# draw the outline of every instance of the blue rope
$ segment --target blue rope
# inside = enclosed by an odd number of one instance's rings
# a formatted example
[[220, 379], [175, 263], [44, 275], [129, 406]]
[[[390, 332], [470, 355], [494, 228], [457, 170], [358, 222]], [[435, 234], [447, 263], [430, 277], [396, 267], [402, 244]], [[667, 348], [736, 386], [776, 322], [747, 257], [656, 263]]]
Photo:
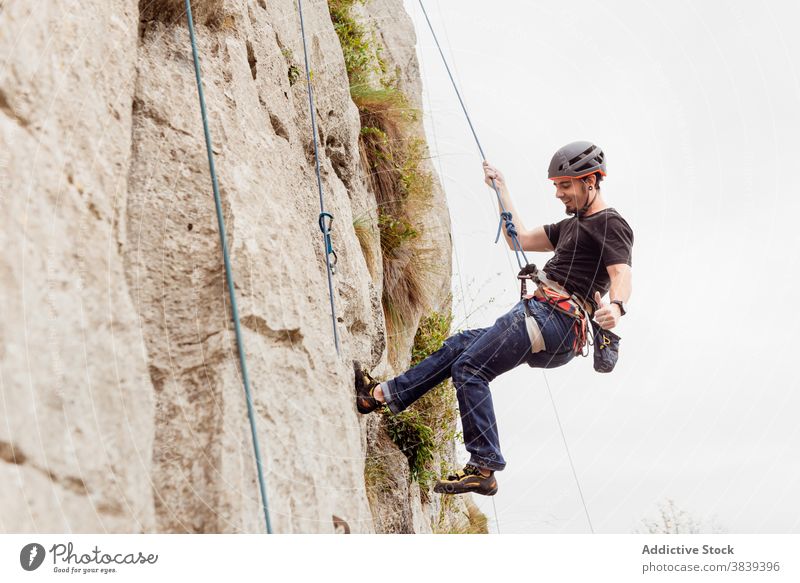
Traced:
[[320, 205], [319, 225], [323, 235], [323, 244], [326, 261], [331, 314], [335, 346], [337, 355], [341, 356], [333, 287], [332, 276], [335, 272], [335, 266], [337, 258], [332, 246], [330, 228], [333, 218], [331, 214], [325, 211], [318, 148], [315, 112], [313, 101], [313, 96], [307, 50], [302, 8], [302, 0], [298, 0], [298, 5], [305, 62], [310, 113], [312, 128], [312, 135]]
[[[495, 243], [499, 240], [499, 235], [504, 223], [506, 227], [506, 232], [512, 241], [517, 261], [520, 268], [522, 268], [529, 263], [520, 243], [519, 242], [517, 232], [512, 221], [512, 214], [505, 209], [498, 188], [494, 179], [491, 179], [492, 186], [496, 195], [501, 211], [500, 216], [500, 222], [498, 226], [498, 233]], [[423, 4], [422, 0], [419, 0], [419, 3], [448, 74], [477, 146], [483, 161], [486, 157], [459, 91], [451, 72], [438, 40]], [[520, 254], [525, 262], [520, 261]]]
[[231, 304], [232, 313], [248, 411], [255, 457], [257, 466], [259, 484], [267, 532], [272, 535], [265, 484], [254, 415], [254, 410], [245, 358], [244, 347], [236, 301], [232, 271], [227, 247], [223, 215], [212, 149], [209, 127], [201, 77], [200, 66], [194, 30], [190, 0], [185, 0], [194, 64], [197, 85], [208, 159], [218, 222], [226, 276]]

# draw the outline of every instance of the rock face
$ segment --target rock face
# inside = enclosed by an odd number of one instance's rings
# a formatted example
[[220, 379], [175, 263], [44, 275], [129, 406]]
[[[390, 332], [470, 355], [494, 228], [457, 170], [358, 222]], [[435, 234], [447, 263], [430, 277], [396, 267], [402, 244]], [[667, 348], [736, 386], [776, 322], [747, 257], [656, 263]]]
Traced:
[[[54, 0], [45, 12], [24, 0], [6, 0], [0, 6], [0, 166], [2, 324], [0, 334], [0, 530], [7, 532], [264, 532], [264, 523], [224, 271], [183, 0]], [[296, 3], [255, 0], [197, 0], [192, 3], [212, 140], [265, 472], [272, 526], [275, 532], [333, 532], [344, 521], [351, 532], [430, 532], [441, 508], [421, 500], [418, 487], [408, 482], [403, 456], [395, 447], [398, 473], [405, 472], [393, 527], [368, 503], [364, 474], [368, 440], [379, 439], [379, 424], [356, 414], [352, 392], [352, 360], [357, 358], [389, 376], [379, 274], [370, 275], [352, 224], [356, 216], [376, 218], [375, 199], [366, 187], [358, 152], [359, 114], [350, 97], [342, 51], [324, 2], [305, 2], [303, 7], [317, 116], [325, 207], [333, 216], [333, 245], [338, 257], [334, 286], [341, 357], [334, 348], [301, 38]], [[421, 92], [412, 25], [399, 0], [375, 0], [364, 7], [361, 18], [374, 23], [406, 93], [418, 107]], [[423, 231], [443, 268], [426, 308], [441, 308], [450, 286], [449, 217], [439, 185]], [[445, 522], [451, 526], [465, 519], [463, 504]], [[408, 327], [402, 340], [410, 347], [416, 327]], [[293, 83], [291, 67], [300, 67], [301, 77]]]
[[128, 286], [124, 265], [127, 179], [131, 158], [131, 101], [136, 83], [138, 8], [134, 2], [119, 0], [55, 1], [49, 10], [38, 10], [35, 2], [4, 1], [0, 13], [0, 52], [4, 55], [0, 73], [0, 167], [2, 174], [0, 284], [3, 315], [0, 329], [1, 415], [0, 434], [0, 525], [7, 532], [38, 531], [153, 531], [156, 525], [151, 482], [155, 400], [134, 297]]

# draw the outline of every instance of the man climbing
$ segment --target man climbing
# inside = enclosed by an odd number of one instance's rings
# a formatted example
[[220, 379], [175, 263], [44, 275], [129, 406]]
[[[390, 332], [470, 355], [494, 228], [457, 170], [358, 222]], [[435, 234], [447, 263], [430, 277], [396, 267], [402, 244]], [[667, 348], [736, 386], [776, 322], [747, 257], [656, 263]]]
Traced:
[[[456, 389], [462, 423], [464, 444], [471, 457], [463, 469], [436, 483], [434, 492], [455, 494], [469, 492], [493, 496], [498, 489], [494, 472], [503, 470], [506, 464], [501, 452], [489, 385], [493, 379], [524, 362], [532, 367], [553, 368], [564, 365], [582, 352], [587, 341], [587, 320], [592, 319], [605, 330], [613, 329], [626, 312], [625, 307], [631, 293], [631, 259], [633, 236], [631, 228], [618, 212], [607, 205], [600, 188], [600, 182], [606, 175], [605, 155], [600, 148], [588, 142], [582, 141], [568, 144], [557, 151], [551, 161], [548, 174], [555, 187], [555, 196], [563, 203], [569, 219], [527, 230], [521, 222], [516, 223], [519, 241], [524, 251], [556, 251], [539, 273], [536, 291], [527, 295], [490, 327], [463, 331], [448, 338], [438, 350], [411, 369], [381, 384], [355, 363], [356, 404], [359, 412], [365, 415], [387, 404], [393, 415], [401, 412], [432, 388], [451, 376]], [[486, 184], [496, 183], [506, 210], [516, 215], [504, 177], [495, 167], [483, 161]], [[611, 296], [608, 304], [601, 299], [607, 292]], [[513, 248], [511, 236], [505, 233], [507, 243]]]

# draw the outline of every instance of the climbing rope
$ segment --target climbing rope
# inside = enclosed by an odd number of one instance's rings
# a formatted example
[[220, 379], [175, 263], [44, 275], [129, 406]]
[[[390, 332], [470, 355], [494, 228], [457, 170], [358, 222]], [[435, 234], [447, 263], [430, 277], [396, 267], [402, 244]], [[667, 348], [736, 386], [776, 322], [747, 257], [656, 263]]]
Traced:
[[[512, 213], [506, 210], [504, 205], [498, 188], [494, 179], [491, 179], [492, 185], [498, 201], [501, 211], [497, 234], [495, 241], [497, 243], [503, 226], [505, 226], [507, 234], [512, 240], [516, 258], [520, 268], [521, 269], [529, 263], [518, 239], [518, 234], [512, 220]], [[422, 0], [419, 0], [419, 3], [448, 74], [480, 153], [482, 160], [486, 160], [486, 157], [459, 91], [451, 72], [438, 40], [423, 4]], [[520, 254], [524, 262], [520, 261]]]
[[195, 36], [190, 0], [185, 0], [186, 9], [200, 106], [204, 130], [205, 140], [217, 216], [225, 270], [231, 304], [231, 308], [247, 406], [258, 476], [261, 497], [267, 533], [272, 535], [267, 499], [263, 468], [256, 429], [253, 404], [245, 358], [244, 347], [234, 288], [234, 283], [226, 240], [224, 221], [214, 161], [206, 107], [203, 90], [198, 53]]
[[337, 355], [341, 356], [333, 288], [332, 276], [335, 272], [335, 267], [337, 260], [336, 254], [332, 247], [330, 227], [334, 217], [325, 210], [318, 149], [315, 110], [313, 102], [313, 97], [304, 26], [302, 7], [302, 0], [298, 0], [298, 9], [300, 21], [307, 81], [307, 88], [311, 121], [316, 173], [320, 204], [319, 225], [323, 235], [323, 243], [326, 260], [331, 313], [334, 339]]
[[[500, 230], [505, 223], [506, 232], [512, 240], [517, 261], [521, 269], [529, 264], [518, 240], [517, 233], [512, 221], [511, 213], [506, 211], [494, 179], [492, 179], [492, 185], [498, 200], [501, 210], [497, 236], [495, 242], [499, 241]], [[487, 160], [459, 91], [425, 8], [422, 0], [418, 0], [424, 16], [436, 45], [471, 131], [483, 160]], [[594, 535], [594, 529], [575, 467], [572, 459], [558, 411], [544, 369], [542, 369], [542, 375], [545, 381], [567, 455], [577, 487], [580, 499], [586, 515], [590, 530]], [[524, 266], [520, 260], [520, 254], [525, 262]], [[496, 509], [495, 507], [495, 518], [497, 523]]]
[[548, 392], [558, 424], [566, 451], [568, 459], [577, 487], [578, 491], [592, 535], [595, 533], [593, 526], [584, 497], [577, 474], [567, 442], [565, 434], [558, 413], [553, 395], [547, 378], [543, 370], [543, 374]]

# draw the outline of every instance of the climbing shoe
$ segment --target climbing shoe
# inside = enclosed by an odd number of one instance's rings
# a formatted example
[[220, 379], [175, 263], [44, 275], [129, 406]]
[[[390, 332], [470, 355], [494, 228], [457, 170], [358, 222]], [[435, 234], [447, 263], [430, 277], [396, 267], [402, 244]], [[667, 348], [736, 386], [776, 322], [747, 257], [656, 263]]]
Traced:
[[490, 496], [495, 494], [498, 488], [496, 479], [493, 471], [487, 476], [483, 476], [480, 469], [471, 464], [466, 464], [463, 470], [460, 470], [454, 474], [449, 476], [444, 480], [438, 480], [434, 487], [434, 492], [450, 494], [460, 494], [470, 492]]
[[383, 404], [375, 399], [373, 395], [374, 389], [381, 384], [371, 377], [367, 371], [363, 370], [359, 362], [355, 360], [354, 365], [355, 378], [356, 402], [359, 413], [366, 414], [380, 408]]

